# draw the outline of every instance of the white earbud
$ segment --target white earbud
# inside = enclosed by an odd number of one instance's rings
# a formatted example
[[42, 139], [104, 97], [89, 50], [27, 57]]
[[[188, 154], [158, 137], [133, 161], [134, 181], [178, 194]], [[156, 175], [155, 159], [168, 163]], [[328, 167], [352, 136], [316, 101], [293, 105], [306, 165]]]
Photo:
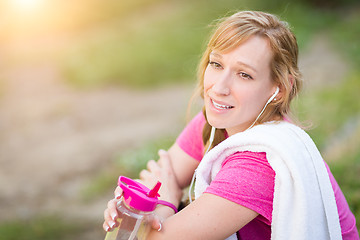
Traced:
[[271, 102], [277, 95], [279, 92], [279, 87], [277, 87], [275, 93], [271, 96], [267, 102], [267, 104]]
[[264, 111], [268, 104], [276, 97], [279, 92], [279, 88], [278, 86], [275, 92], [269, 99], [266, 103], [262, 110], [255, 120], [250, 127], [245, 130], [247, 130], [253, 127], [256, 122]]

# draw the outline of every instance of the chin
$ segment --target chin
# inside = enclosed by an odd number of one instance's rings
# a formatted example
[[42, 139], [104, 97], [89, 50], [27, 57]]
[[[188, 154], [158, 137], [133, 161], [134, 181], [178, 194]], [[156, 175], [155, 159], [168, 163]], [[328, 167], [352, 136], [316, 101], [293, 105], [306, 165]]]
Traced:
[[211, 116], [211, 114], [208, 115], [207, 113], [207, 120], [209, 124], [213, 127], [217, 128], [218, 129], [223, 129], [225, 128], [224, 121], [220, 119], [216, 119], [216, 118]]

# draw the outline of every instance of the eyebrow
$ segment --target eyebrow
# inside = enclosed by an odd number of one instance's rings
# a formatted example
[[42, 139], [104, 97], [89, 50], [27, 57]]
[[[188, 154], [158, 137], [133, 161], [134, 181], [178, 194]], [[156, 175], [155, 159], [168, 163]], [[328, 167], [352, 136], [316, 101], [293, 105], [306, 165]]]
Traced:
[[[241, 61], [240, 61], [235, 62], [239, 65], [244, 66], [251, 69], [252, 70], [256, 73], [257, 73], [257, 70], [253, 67], [252, 66]], [[214, 55], [213, 56], [221, 59], [222, 57], [222, 55], [212, 52], [211, 51], [210, 55]]]

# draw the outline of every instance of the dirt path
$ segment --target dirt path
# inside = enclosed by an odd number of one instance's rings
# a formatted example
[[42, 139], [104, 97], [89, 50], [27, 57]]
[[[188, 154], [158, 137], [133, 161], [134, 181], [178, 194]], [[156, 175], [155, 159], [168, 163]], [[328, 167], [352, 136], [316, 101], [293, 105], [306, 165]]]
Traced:
[[114, 154], [121, 150], [138, 146], [142, 143], [161, 136], [161, 134], [175, 134], [184, 122], [183, 114], [191, 91], [190, 87], [184, 86], [169, 87], [165, 89], [157, 89], [151, 92], [127, 90], [116, 88], [101, 89], [88, 92], [76, 92], [63, 84], [56, 69], [49, 65], [27, 66], [7, 72], [3, 75], [7, 81], [5, 87], [6, 91], [1, 100], [0, 104], [0, 161], [1, 165], [0, 172], [0, 213], [1, 219], [11, 217], [15, 214], [23, 217], [44, 210], [52, 209], [60, 200], [74, 199], [84, 181], [90, 181], [89, 174], [103, 167], [111, 160]]
[[[60, 74], [52, 64], [43, 63], [39, 64], [23, 64], [17, 68], [2, 69], [2, 79], [6, 80], [2, 87], [4, 89], [0, 104], [0, 220], [15, 218], [27, 218], [42, 212], [51, 212], [55, 209], [67, 216], [90, 219], [101, 222], [103, 210], [107, 201], [107, 197], [85, 206], [79, 200], [79, 192], [83, 186], [91, 180], [94, 173], [108, 164], [114, 155], [123, 149], [135, 147], [160, 135], [176, 134], [184, 123], [184, 113], [192, 90], [191, 86], [174, 86], [147, 92], [116, 88], [99, 89], [85, 92], [78, 92], [64, 85]], [[340, 56], [335, 53], [324, 36], [318, 36], [301, 56], [300, 64], [306, 79], [318, 80], [307, 83], [307, 91], [325, 84], [336, 83], [347, 70], [346, 64]], [[338, 69], [335, 72], [328, 69]]]

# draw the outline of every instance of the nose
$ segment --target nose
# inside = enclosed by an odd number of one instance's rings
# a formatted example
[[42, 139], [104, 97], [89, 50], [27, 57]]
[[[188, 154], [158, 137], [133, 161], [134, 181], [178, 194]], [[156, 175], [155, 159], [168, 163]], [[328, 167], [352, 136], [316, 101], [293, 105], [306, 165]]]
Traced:
[[212, 90], [215, 94], [220, 95], [226, 96], [230, 94], [231, 77], [231, 74], [228, 72], [224, 72], [221, 74], [219, 74], [217, 79], [216, 80], [216, 81], [212, 87]]

